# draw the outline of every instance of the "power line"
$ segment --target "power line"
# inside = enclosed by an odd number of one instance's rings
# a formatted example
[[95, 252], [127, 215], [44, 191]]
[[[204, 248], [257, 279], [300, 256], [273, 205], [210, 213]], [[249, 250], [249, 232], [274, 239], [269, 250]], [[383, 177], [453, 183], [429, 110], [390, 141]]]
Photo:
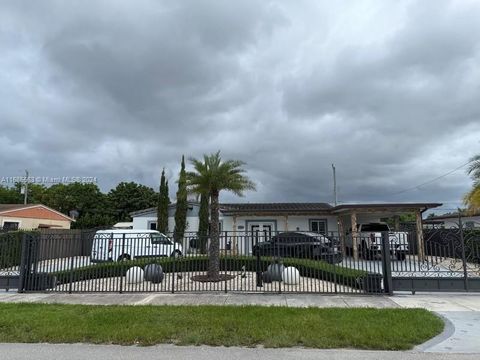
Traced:
[[435, 178], [415, 186], [390, 194], [391, 196], [396, 195], [417, 189], [425, 185], [427, 185], [443, 178], [459, 170], [472, 162], [472, 160], [469, 161], [450, 171]]

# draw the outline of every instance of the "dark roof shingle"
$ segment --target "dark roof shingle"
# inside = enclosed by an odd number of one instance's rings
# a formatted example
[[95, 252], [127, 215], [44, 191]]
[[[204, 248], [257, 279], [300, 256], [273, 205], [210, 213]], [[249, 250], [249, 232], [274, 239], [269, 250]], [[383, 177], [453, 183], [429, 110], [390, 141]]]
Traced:
[[220, 210], [227, 213], [248, 212], [293, 212], [309, 212], [328, 211], [333, 207], [327, 203], [221, 203], [220, 206]]

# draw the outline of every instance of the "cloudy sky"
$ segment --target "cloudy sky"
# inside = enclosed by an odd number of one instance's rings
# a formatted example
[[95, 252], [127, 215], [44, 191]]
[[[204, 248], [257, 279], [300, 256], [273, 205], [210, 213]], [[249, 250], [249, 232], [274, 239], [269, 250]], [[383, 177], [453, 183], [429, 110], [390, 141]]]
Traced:
[[429, 182], [463, 165], [480, 149], [480, 1], [234, 1], [30, 1], [8, 0], [0, 2], [0, 176], [21, 176], [26, 168], [34, 177], [95, 176], [104, 192], [120, 181], [136, 181], [157, 188], [160, 171], [165, 167], [172, 183], [176, 180], [181, 155], [198, 157], [221, 149], [223, 157], [243, 160], [258, 189], [241, 199], [226, 194], [222, 201], [332, 201], [332, 162], [337, 168], [339, 201], [343, 202], [406, 201], [432, 201], [445, 203], [444, 209], [455, 208], [471, 184], [464, 167], [438, 180]]

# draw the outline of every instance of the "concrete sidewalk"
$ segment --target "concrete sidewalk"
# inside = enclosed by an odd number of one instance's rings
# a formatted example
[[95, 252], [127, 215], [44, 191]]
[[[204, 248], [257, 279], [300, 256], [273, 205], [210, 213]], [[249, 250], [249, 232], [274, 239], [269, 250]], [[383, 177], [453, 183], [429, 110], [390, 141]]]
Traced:
[[386, 308], [423, 308], [436, 312], [446, 320], [446, 330], [439, 336], [420, 346], [416, 350], [421, 352], [464, 353], [480, 353], [480, 298], [480, 294], [464, 293], [443, 293], [408, 295], [380, 296], [300, 294], [274, 294], [204, 293], [180, 294], [158, 293], [94, 293], [74, 294], [52, 293], [33, 293], [23, 294], [4, 292], [0, 294], [0, 303], [18, 302], [37, 303], [51, 303], [101, 305], [247, 305], [301, 307], [317, 307], [321, 308], [330, 307], [352, 308], [359, 307]]
[[280, 294], [200, 293], [183, 293], [179, 294], [161, 293], [77, 293], [73, 294], [57, 293], [31, 293], [21, 294], [13, 292], [0, 292], [0, 302], [61, 303], [97, 305], [254, 305], [300, 307], [363, 307], [386, 308], [424, 308], [435, 312], [454, 311], [480, 311], [480, 294], [466, 293], [442, 293], [415, 295], [375, 296], [359, 295], [332, 295], [310, 294]]

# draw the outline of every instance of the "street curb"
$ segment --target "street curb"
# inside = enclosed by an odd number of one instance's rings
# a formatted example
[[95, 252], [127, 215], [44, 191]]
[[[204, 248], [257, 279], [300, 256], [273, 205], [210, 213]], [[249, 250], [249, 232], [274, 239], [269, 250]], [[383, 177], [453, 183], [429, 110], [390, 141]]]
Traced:
[[437, 312], [434, 312], [445, 324], [444, 330], [438, 335], [422, 344], [415, 346], [411, 351], [425, 352], [430, 348], [439, 344], [443, 342], [449, 338], [452, 337], [455, 331], [455, 326], [451, 321], [441, 314]]

